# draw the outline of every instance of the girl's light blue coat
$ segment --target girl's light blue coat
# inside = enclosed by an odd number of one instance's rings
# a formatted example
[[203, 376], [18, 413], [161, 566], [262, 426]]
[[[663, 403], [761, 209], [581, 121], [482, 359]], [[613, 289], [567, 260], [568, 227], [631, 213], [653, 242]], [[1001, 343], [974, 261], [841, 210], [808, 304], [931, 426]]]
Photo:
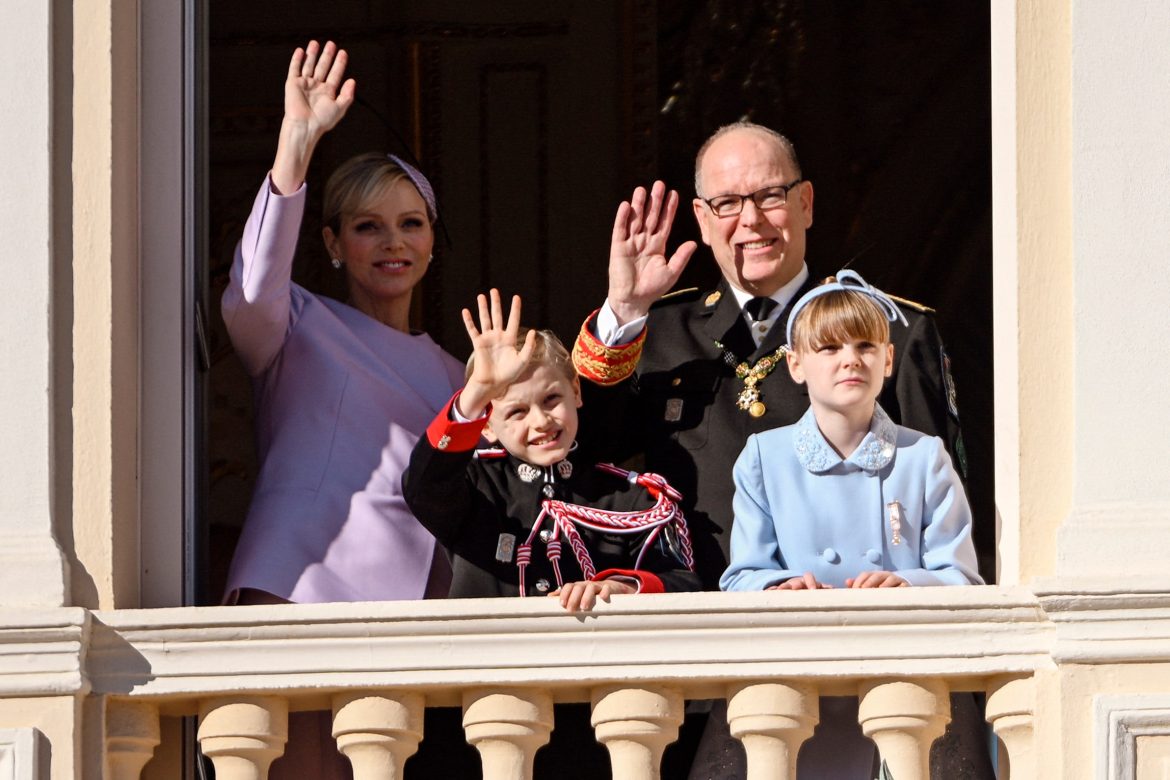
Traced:
[[[971, 536], [971, 514], [964, 490], [940, 439], [894, 424], [877, 405], [868, 434], [849, 458], [841, 460], [819, 431], [811, 409], [795, 424], [750, 436], [734, 467], [735, 493], [730, 565], [721, 578], [721, 589], [741, 591], [759, 590], [811, 571], [818, 581], [838, 587], [863, 571], [884, 570], [895, 572], [912, 585], [953, 585], [982, 584]], [[896, 500], [901, 506], [900, 544], [894, 545], [889, 505]]]

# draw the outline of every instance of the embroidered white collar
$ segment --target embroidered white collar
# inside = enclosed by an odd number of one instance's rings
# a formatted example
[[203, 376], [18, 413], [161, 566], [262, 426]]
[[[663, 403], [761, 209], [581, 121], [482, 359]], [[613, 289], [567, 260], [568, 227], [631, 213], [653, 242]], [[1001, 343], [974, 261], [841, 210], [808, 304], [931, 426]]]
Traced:
[[[548, 467], [541, 467], [529, 464], [512, 455], [512, 459], [516, 462], [516, 471], [522, 481], [529, 483], [545, 477], [544, 482], [554, 482], [554, 476], [558, 476], [563, 480], [569, 479], [573, 472], [573, 464], [566, 458]], [[574, 440], [569, 451], [570, 455], [578, 449], [578, 442]]]
[[793, 441], [797, 459], [804, 468], [813, 473], [824, 472], [843, 462], [853, 463], [863, 470], [873, 473], [883, 468], [893, 460], [896, 449], [897, 427], [879, 405], [875, 403], [875, 409], [868, 433], [854, 452], [846, 459], [841, 458], [823, 436], [818, 427], [812, 409], [807, 410], [797, 423]]
[[516, 466], [517, 474], [523, 482], [532, 482], [542, 478], [547, 474], [548, 478], [544, 481], [552, 481], [553, 472], [562, 479], [567, 479], [571, 477], [573, 470], [573, 465], [569, 460], [565, 459], [546, 469], [521, 461]]

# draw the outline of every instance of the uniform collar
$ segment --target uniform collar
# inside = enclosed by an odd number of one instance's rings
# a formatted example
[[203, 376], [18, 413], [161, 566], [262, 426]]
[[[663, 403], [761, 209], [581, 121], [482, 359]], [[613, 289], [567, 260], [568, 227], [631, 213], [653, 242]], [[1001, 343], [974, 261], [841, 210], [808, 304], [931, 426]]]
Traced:
[[[705, 334], [716, 342], [725, 343], [729, 340], [728, 335], [734, 326], [742, 323], [741, 308], [731, 290], [731, 286], [725, 279], [721, 278], [714, 292], [719, 295], [714, 305], [704, 304], [704, 313], [709, 317], [703, 327]], [[708, 296], [706, 300], [710, 300], [714, 295]]]
[[509, 454], [509, 458], [516, 473], [522, 482], [529, 483], [540, 483], [553, 484], [560, 480], [567, 480], [573, 475], [574, 467], [569, 457], [549, 466], [539, 466], [528, 463]]
[[[714, 341], [723, 344], [741, 360], [772, 352], [785, 341], [784, 328], [773, 325], [759, 346], [755, 345], [743, 315], [742, 304], [750, 299], [751, 295], [732, 287], [726, 279], [721, 277], [715, 291], [718, 295], [715, 304], [704, 306], [704, 313], [710, 317], [703, 327], [704, 333]], [[786, 322], [789, 307], [810, 285], [811, 276], [806, 263], [795, 277], [772, 296], [779, 304], [772, 317], [776, 323]], [[714, 293], [706, 299], [714, 297]]]
[[[767, 320], [777, 320], [780, 316], [796, 298], [798, 293], [802, 291], [810, 275], [807, 264], [805, 264], [794, 278], [769, 297], [778, 304]], [[751, 293], [746, 292], [727, 284], [727, 289], [734, 298], [742, 313], [743, 306], [754, 297]]]
[[896, 449], [897, 427], [879, 405], [875, 403], [875, 409], [869, 430], [856, 450], [846, 460], [840, 457], [819, 431], [812, 408], [808, 409], [797, 423], [793, 442], [797, 459], [804, 468], [813, 473], [824, 473], [842, 463], [849, 463], [872, 474], [882, 469], [894, 459]]

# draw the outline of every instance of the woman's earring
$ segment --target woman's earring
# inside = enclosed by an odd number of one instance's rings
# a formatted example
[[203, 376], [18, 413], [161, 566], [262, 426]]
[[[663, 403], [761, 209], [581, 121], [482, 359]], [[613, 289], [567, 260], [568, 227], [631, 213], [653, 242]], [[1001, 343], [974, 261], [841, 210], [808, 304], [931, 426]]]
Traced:
[[343, 261], [338, 257], [333, 257], [331, 260], [331, 264], [334, 269], [339, 269], [343, 266]]
[[429, 264], [433, 261], [434, 257], [433, 253], [432, 255], [431, 253], [428, 258], [428, 264]]

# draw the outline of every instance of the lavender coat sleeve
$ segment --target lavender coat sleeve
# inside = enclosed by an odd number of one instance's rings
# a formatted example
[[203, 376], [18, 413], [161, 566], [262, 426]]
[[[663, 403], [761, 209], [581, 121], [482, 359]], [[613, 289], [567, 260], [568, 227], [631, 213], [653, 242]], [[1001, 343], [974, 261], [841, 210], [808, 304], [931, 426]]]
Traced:
[[462, 381], [462, 366], [424, 334], [399, 332], [345, 304], [314, 294], [289, 279], [304, 204], [305, 188], [285, 198], [275, 194], [267, 181], [257, 197], [237, 252], [222, 307], [234, 348], [254, 382], [256, 443], [261, 464], [250, 506], [229, 572], [225, 600], [231, 602], [240, 588], [259, 589], [296, 602], [414, 599], [424, 596], [435, 548], [434, 537], [414, 518], [401, 493], [401, 476], [418, 436]]
[[237, 245], [228, 287], [222, 298], [223, 317], [234, 347], [249, 374], [255, 378], [269, 367], [282, 345], [290, 327], [290, 303], [291, 269], [305, 204], [306, 188], [304, 184], [292, 195], [282, 197], [273, 191], [270, 177], [266, 177], [265, 182], [258, 193], [240, 241]]

